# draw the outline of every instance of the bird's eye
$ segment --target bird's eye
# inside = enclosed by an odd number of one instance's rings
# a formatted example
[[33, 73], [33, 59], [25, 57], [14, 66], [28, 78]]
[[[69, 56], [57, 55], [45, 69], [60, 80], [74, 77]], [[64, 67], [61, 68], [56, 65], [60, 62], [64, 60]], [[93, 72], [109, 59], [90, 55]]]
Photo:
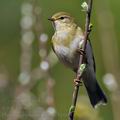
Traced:
[[63, 18], [65, 17], [60, 17], [61, 20], [65, 19]]

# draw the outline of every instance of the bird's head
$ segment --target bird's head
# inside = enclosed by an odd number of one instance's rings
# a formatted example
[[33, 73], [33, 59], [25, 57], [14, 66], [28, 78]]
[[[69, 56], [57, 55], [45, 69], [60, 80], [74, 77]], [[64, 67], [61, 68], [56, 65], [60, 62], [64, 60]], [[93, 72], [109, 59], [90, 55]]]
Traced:
[[56, 31], [57, 30], [63, 29], [67, 28], [67, 25], [69, 27], [74, 24], [74, 20], [72, 16], [71, 18], [71, 15], [69, 13], [63, 12], [59, 12], [55, 14], [50, 18], [48, 20], [52, 21], [53, 25]]

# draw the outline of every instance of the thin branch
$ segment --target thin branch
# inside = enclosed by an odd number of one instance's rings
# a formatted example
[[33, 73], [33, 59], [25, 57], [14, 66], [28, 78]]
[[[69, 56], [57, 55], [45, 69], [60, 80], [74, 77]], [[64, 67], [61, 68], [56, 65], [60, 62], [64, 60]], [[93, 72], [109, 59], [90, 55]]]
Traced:
[[[86, 13], [86, 20], [85, 29], [84, 38], [84, 42], [82, 48], [83, 51], [85, 51], [88, 37], [90, 32], [90, 19], [91, 15], [92, 5], [93, 0], [88, 0], [88, 9]], [[75, 86], [73, 94], [72, 103], [69, 114], [69, 118], [70, 120], [74, 120], [74, 114], [76, 106], [78, 96], [79, 88], [79, 84]], [[77, 82], [78, 80], [80, 84], [81, 81], [82, 71], [79, 69], [78, 68], [77, 74], [77, 78], [76, 76]], [[80, 55], [79, 66], [79, 68], [80, 68], [83, 63], [83, 60], [84, 56], [82, 55]]]

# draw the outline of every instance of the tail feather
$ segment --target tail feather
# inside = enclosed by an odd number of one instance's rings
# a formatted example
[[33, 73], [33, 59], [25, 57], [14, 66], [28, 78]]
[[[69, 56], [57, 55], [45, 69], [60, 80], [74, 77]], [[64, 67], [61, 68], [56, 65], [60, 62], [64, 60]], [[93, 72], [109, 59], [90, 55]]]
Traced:
[[88, 95], [90, 99], [90, 101], [91, 103], [94, 108], [98, 106], [99, 104], [103, 104], [103, 105], [107, 103], [107, 99], [105, 95], [99, 85], [96, 79], [95, 73], [94, 70], [93, 70], [89, 67], [87, 67], [84, 72], [82, 78], [83, 78], [83, 82], [86, 88]]

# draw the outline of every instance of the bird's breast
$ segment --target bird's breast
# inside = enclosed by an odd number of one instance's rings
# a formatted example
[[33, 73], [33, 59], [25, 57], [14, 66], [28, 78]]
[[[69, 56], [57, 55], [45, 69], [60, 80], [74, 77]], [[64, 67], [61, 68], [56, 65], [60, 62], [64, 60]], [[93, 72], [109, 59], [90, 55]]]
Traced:
[[79, 56], [80, 56], [78, 52], [77, 51], [78, 47], [79, 49], [80, 44], [82, 44], [84, 40], [83, 35], [80, 28], [78, 27], [77, 29], [73, 29], [69, 28], [67, 30], [63, 29], [55, 32], [54, 36], [52, 37], [52, 41], [54, 50], [60, 61], [69, 67], [75, 70], [76, 69], [77, 69], [79, 62]]
[[55, 45], [54, 47], [55, 53], [56, 53], [58, 57], [69, 57], [69, 59], [72, 53], [72, 51], [70, 51], [70, 48], [62, 45]]
[[61, 62], [68, 66], [71, 66], [72, 64], [74, 54], [73, 51], [70, 50], [70, 48], [62, 45], [55, 45], [54, 48], [54, 50], [56, 54]]
[[79, 54], [76, 52], [78, 48], [80, 43], [82, 44], [83, 40], [82, 37], [78, 36], [74, 38], [69, 44], [70, 45], [65, 46], [67, 45], [61, 44], [54, 44], [56, 43], [53, 44], [54, 50], [56, 54], [62, 63], [63, 63], [73, 69], [77, 69], [76, 68], [78, 65], [79, 58]]

